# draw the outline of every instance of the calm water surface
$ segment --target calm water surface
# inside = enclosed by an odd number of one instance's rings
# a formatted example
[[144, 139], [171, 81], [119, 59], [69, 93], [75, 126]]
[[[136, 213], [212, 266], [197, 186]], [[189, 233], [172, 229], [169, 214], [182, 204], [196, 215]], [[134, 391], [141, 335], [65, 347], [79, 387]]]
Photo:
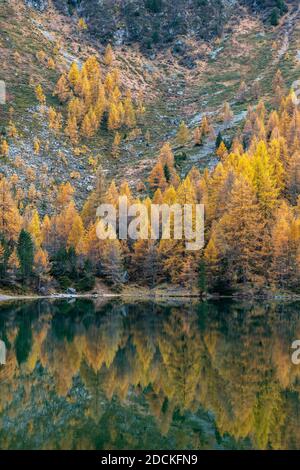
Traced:
[[246, 449], [251, 448], [300, 449], [300, 367], [291, 363], [291, 343], [300, 337], [300, 304], [250, 304], [220, 302], [183, 305], [160, 305], [149, 303], [126, 305], [116, 302], [98, 306], [89, 300], [2, 304], [0, 307], [0, 362], [6, 362], [0, 366], [0, 449]]

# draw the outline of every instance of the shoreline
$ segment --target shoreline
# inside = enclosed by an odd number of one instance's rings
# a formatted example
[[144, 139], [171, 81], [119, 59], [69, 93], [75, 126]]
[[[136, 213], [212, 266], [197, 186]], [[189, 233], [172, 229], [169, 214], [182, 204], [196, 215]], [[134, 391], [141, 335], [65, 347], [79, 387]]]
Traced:
[[38, 295], [31, 294], [25, 295], [16, 295], [0, 294], [0, 302], [12, 300], [53, 300], [57, 299], [60, 300], [67, 299], [71, 299], [88, 298], [86, 299], [109, 298], [120, 297], [120, 294], [60, 294]]
[[225, 300], [238, 301], [257, 301], [288, 302], [300, 301], [300, 294], [281, 292], [274, 292], [274, 294], [267, 293], [265, 294], [253, 295], [238, 293], [231, 295], [208, 294], [202, 295], [198, 291], [188, 292], [187, 290], [178, 288], [158, 288], [153, 290], [142, 288], [137, 289], [130, 287], [118, 293], [110, 292], [76, 293], [77, 294], [53, 293], [48, 295], [30, 294], [0, 294], [0, 302], [18, 301], [22, 300], [26, 301], [43, 300], [61, 300], [82, 299], [101, 300], [120, 299], [136, 301], [166, 301], [170, 300], [185, 301], [197, 301], [199, 302]]

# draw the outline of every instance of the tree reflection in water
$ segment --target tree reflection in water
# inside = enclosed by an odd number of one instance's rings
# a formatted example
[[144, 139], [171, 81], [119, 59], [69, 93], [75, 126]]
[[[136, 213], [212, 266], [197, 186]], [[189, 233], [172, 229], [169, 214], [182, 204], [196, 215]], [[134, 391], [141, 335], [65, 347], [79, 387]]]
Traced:
[[6, 346], [6, 364], [0, 366], [0, 449], [114, 449], [139, 448], [143, 449], [264, 448], [287, 449], [300, 448], [299, 396], [300, 386], [300, 368], [291, 363], [291, 343], [300, 336], [299, 304], [250, 304], [216, 302], [175, 306], [146, 303], [127, 305], [116, 302], [98, 306], [91, 301], [78, 300], [71, 303], [65, 301], [4, 304], [0, 310], [0, 337]]

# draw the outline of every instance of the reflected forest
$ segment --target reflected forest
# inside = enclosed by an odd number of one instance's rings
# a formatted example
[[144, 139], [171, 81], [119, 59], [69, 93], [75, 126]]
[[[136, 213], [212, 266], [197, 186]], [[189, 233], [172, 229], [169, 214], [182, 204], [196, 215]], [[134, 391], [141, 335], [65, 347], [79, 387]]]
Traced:
[[9, 303], [1, 305], [0, 326], [0, 339], [6, 346], [5, 359], [0, 367], [0, 449], [252, 449], [291, 449], [300, 447], [299, 395], [300, 387], [300, 368], [291, 362], [291, 344], [300, 333], [300, 304], [244, 304], [240, 302], [209, 302], [167, 305], [150, 303], [128, 304], [113, 302], [98, 305], [91, 300], [37, 301], [29, 303]]

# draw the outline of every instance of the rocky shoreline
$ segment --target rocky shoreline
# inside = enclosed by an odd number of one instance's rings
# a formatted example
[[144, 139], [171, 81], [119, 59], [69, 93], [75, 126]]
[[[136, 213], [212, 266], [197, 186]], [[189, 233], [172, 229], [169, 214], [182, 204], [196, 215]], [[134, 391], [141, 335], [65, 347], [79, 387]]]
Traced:
[[207, 294], [201, 294], [196, 290], [192, 291], [187, 289], [172, 287], [157, 288], [153, 289], [130, 287], [116, 293], [108, 291], [104, 292], [80, 293], [53, 293], [48, 295], [30, 294], [25, 295], [7, 294], [0, 294], [0, 302], [20, 300], [28, 301], [33, 300], [59, 300], [82, 299], [119, 299], [137, 301], [165, 301], [169, 300], [190, 301], [214, 301], [221, 300], [244, 301], [258, 301], [287, 302], [300, 301], [300, 295], [295, 293], [281, 292], [276, 292], [272, 293], [268, 292], [258, 294], [254, 293], [236, 293], [231, 295]]

